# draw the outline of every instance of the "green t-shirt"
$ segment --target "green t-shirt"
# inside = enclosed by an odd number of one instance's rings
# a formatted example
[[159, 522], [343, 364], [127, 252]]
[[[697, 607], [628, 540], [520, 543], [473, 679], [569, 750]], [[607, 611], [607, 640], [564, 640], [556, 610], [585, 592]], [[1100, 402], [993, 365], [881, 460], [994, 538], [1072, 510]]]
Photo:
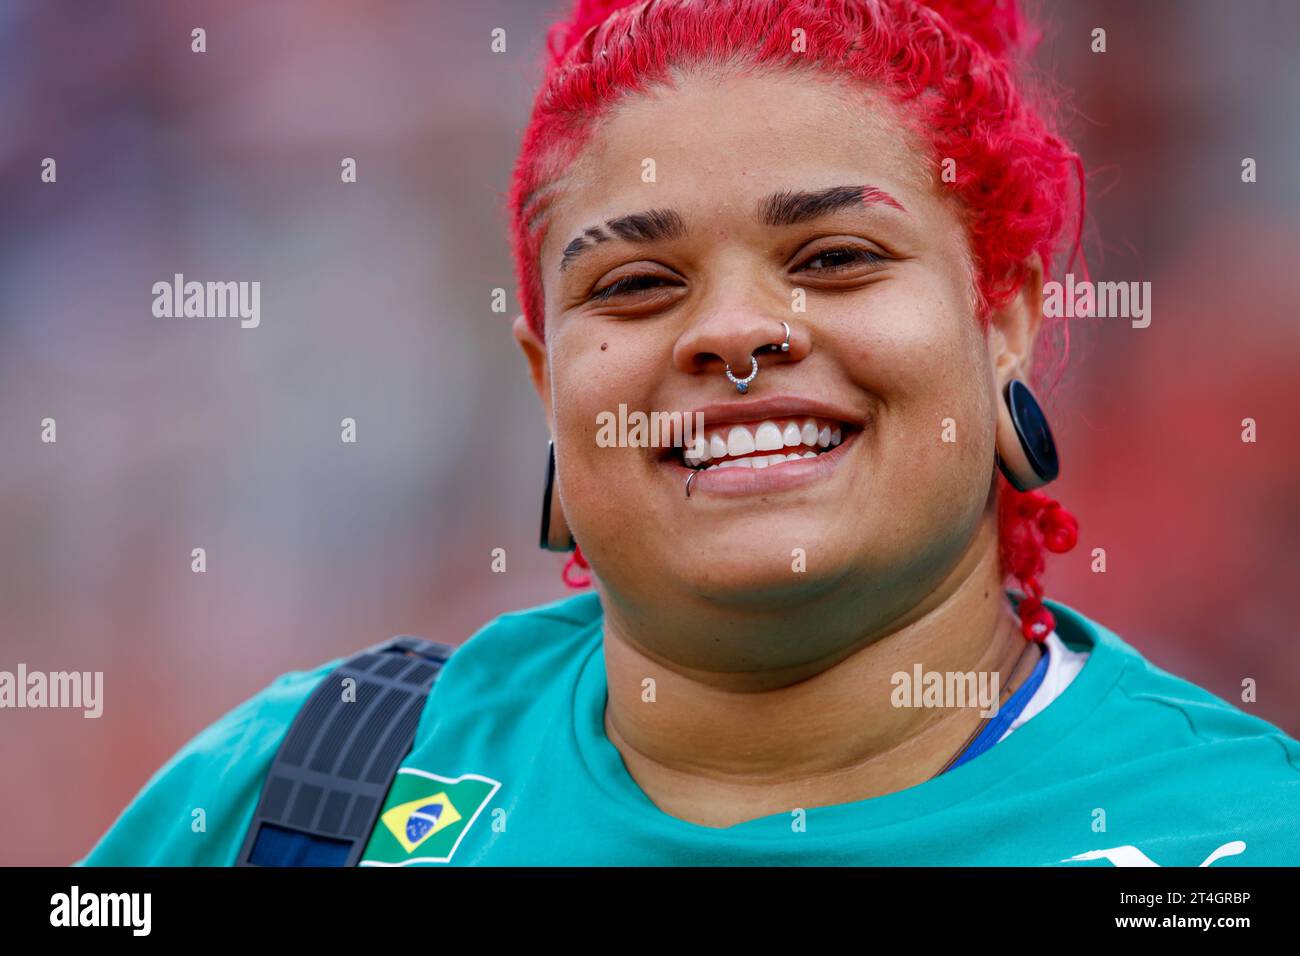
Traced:
[[[680, 821], [658, 809], [633, 780], [603, 729], [606, 682], [601, 608], [595, 594], [587, 593], [549, 605], [500, 616], [453, 654], [427, 701], [410, 755], [404, 760], [366, 847], [362, 865], [1034, 865], [1291, 866], [1300, 864], [1300, 745], [1276, 727], [1151, 664], [1116, 635], [1059, 602], [1049, 601], [1063, 642], [1090, 654], [1081, 671], [1054, 701], [989, 751], [931, 781], [881, 797], [761, 817], [722, 829]], [[230, 865], [240, 848], [275, 751], [310, 692], [340, 661], [285, 675], [196, 736], [152, 778], [81, 865]], [[201, 808], [206, 826], [193, 825]]]

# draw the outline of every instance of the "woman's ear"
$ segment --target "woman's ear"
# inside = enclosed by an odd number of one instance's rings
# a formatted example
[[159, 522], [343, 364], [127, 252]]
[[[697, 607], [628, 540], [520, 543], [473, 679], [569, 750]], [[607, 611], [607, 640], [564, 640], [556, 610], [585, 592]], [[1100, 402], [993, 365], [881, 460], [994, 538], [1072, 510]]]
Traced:
[[534, 331], [524, 315], [520, 313], [513, 322], [513, 333], [528, 362], [530, 377], [546, 412], [548, 422], [550, 421], [551, 401], [549, 382], [549, 370], [545, 343]]
[[1013, 377], [1025, 378], [1029, 369], [1034, 343], [1042, 320], [1043, 268], [1040, 257], [1036, 253], [1026, 261], [1028, 276], [1016, 295], [990, 316], [989, 350], [999, 390]]

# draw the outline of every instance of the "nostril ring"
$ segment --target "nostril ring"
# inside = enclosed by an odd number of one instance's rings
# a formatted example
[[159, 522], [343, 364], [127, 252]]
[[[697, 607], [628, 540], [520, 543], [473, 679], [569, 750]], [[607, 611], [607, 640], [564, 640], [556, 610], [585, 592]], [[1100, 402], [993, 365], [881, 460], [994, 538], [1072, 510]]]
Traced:
[[[791, 330], [789, 324], [782, 319], [781, 323], [784, 327], [785, 331], [785, 341], [779, 345], [779, 350], [788, 353], [790, 350], [790, 344]], [[777, 348], [778, 346], [773, 345], [772, 348]]]

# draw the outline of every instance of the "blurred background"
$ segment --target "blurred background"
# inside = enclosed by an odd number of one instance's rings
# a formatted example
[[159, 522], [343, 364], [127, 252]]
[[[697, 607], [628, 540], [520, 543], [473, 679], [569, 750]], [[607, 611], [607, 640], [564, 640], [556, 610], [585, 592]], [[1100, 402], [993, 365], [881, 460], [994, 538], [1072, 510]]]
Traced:
[[[402, 632], [458, 643], [499, 613], [565, 596], [560, 559], [535, 548], [547, 435], [508, 324], [519, 306], [507, 239], [504, 193], [537, 82], [544, 31], [565, 0], [391, 0], [324, 4], [295, 0], [205, 0], [99, 3], [5, 0], [0, 18], [0, 669], [104, 671], [105, 712], [97, 721], [70, 710], [0, 710], [0, 863], [62, 865], [82, 856], [158, 766], [199, 730], [285, 671], [307, 668]], [[1089, 166], [1088, 256], [1094, 279], [1152, 282], [1152, 326], [1105, 319], [1073, 323], [1070, 368], [1048, 405], [1066, 466], [1051, 492], [1081, 519], [1079, 547], [1050, 561], [1046, 592], [1111, 627], [1154, 662], [1236, 702], [1245, 676], [1259, 681], [1254, 713], [1300, 735], [1300, 652], [1294, 627], [1299, 609], [1300, 241], [1299, 5], [1286, 1], [1039, 2], [1048, 32], [1034, 60], [1069, 97], [1071, 133]], [[154, 319], [149, 288], [179, 272], [198, 280], [261, 280], [261, 327], [242, 331], [236, 319]], [[358, 183], [340, 184], [341, 158], [358, 159]], [[358, 444], [340, 443], [341, 418], [358, 420]], [[1088, 571], [1093, 547], [1107, 549], [1108, 573]], [[193, 27], [207, 29], [208, 53], [189, 52]], [[57, 185], [39, 182], [44, 157], [57, 159]], [[1107, 54], [1090, 53], [1092, 28], [1107, 29]], [[491, 574], [490, 551], [506, 548], [508, 573]], [[1244, 417], [1258, 420], [1258, 444], [1240, 442]], [[57, 444], [39, 442], [44, 417], [57, 419]], [[1258, 183], [1241, 182], [1242, 157], [1258, 161]], [[193, 547], [207, 548], [207, 573], [190, 572]], [[509, 312], [491, 312], [492, 289], [507, 289]], [[494, 27], [506, 29], [507, 53], [489, 52]]]

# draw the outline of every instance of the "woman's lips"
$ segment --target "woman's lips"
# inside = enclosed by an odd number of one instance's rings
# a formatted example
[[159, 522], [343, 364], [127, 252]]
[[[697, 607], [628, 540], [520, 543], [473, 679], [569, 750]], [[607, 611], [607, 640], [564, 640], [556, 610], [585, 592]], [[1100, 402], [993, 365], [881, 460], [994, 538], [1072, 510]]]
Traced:
[[677, 482], [684, 486], [687, 479], [694, 475], [691, 485], [691, 494], [742, 495], [777, 491], [797, 487], [821, 480], [834, 472], [860, 434], [861, 429], [845, 427], [841, 443], [825, 450], [813, 457], [770, 464], [764, 467], [689, 468], [676, 457], [661, 462], [662, 466], [668, 468]]

